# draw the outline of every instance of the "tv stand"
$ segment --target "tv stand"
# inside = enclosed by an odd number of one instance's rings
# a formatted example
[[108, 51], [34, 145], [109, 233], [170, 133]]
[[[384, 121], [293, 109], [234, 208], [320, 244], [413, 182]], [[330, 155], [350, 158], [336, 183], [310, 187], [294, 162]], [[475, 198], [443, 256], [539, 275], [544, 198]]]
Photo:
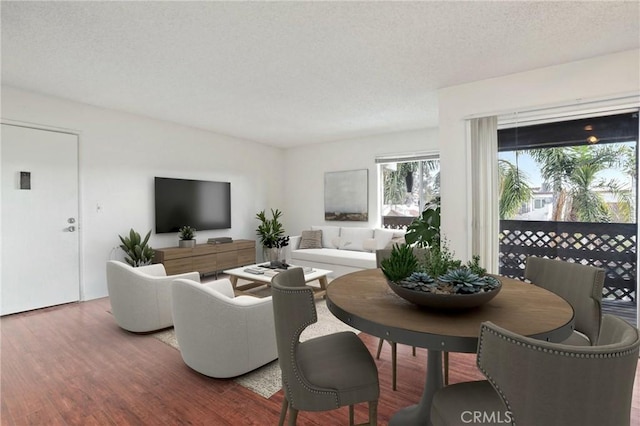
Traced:
[[154, 263], [162, 263], [168, 275], [172, 275], [187, 272], [197, 271], [202, 275], [212, 274], [224, 270], [257, 263], [256, 262], [256, 244], [254, 240], [245, 240], [239, 239], [228, 243], [220, 244], [198, 244], [192, 248], [186, 248], [172, 247], [155, 249]]

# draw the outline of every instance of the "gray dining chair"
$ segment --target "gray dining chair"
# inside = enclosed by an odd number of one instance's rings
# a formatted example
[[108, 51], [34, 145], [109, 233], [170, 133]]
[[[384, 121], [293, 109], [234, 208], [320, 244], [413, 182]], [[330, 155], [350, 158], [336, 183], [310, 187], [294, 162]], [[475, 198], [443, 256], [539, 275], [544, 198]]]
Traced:
[[488, 322], [482, 323], [477, 354], [477, 365], [488, 380], [455, 384], [438, 389], [433, 398], [430, 415], [432, 426], [470, 424], [475, 413], [480, 413], [482, 424], [509, 424], [521, 426], [552, 425], [565, 426], [628, 426], [630, 422], [632, 395], [640, 343], [640, 336], [637, 329], [618, 317], [604, 314], [600, 336], [593, 346], [577, 346], [553, 343], [521, 336]]
[[330, 334], [300, 342], [300, 335], [309, 326], [317, 321], [313, 290], [306, 285], [302, 268], [291, 268], [274, 276], [271, 283], [273, 308], [275, 321], [276, 339], [284, 396], [279, 425], [282, 426], [289, 408], [289, 425], [295, 425], [299, 411], [326, 411], [349, 405], [349, 424], [354, 425], [354, 404], [368, 401], [369, 413], [369, 425], [377, 425], [377, 404], [379, 396], [378, 372], [373, 358], [364, 344], [355, 333], [349, 331]]
[[527, 259], [524, 273], [525, 279], [562, 297], [570, 303], [574, 310], [575, 316], [575, 332], [563, 343], [575, 345], [590, 345], [596, 342], [599, 334], [602, 315], [601, 303], [602, 299], [602, 292], [605, 275], [604, 269], [565, 261], [529, 256]]
[[[391, 350], [392, 382], [392, 389], [397, 391], [397, 343], [389, 340], [385, 340], [389, 343]], [[381, 262], [391, 256], [392, 249], [378, 249], [376, 252], [376, 262], [377, 268], [381, 268]], [[376, 355], [376, 359], [379, 359], [385, 339], [381, 338], [379, 340]], [[417, 257], [426, 255], [426, 249], [414, 248], [414, 254]], [[416, 356], [416, 348], [412, 346], [412, 355]]]

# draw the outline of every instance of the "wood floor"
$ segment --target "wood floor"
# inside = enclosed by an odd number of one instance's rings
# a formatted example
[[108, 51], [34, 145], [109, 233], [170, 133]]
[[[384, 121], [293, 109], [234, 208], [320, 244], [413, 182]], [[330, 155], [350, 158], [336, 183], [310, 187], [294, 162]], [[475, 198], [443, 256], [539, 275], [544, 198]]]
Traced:
[[[281, 391], [269, 399], [262, 398], [232, 381], [208, 378], [192, 371], [183, 363], [178, 351], [148, 335], [135, 335], [119, 329], [108, 311], [108, 298], [3, 317], [1, 321], [1, 401], [0, 424], [7, 425], [277, 425], [282, 398]], [[412, 356], [410, 347], [398, 344], [398, 391], [391, 391], [390, 349], [386, 344], [378, 366], [381, 385], [381, 396], [379, 404], [379, 424], [386, 425], [395, 410], [419, 401], [425, 377], [426, 350], [418, 349], [416, 358]], [[480, 379], [473, 354], [451, 354], [450, 378], [452, 383]], [[330, 412], [300, 413], [298, 425], [348, 425], [348, 410], [344, 408]], [[640, 425], [640, 371], [636, 376], [632, 415], [632, 425]], [[377, 346], [377, 339], [362, 333], [361, 337], [373, 354]], [[356, 422], [366, 421], [366, 404], [356, 408]]]

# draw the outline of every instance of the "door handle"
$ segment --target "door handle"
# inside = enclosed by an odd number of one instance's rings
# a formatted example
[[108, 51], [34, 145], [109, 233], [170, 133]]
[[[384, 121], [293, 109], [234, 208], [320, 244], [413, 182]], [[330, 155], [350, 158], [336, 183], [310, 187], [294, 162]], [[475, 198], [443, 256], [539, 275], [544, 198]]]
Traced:
[[70, 226], [67, 228], [68, 232], [74, 232], [76, 228], [74, 227], [76, 226]]

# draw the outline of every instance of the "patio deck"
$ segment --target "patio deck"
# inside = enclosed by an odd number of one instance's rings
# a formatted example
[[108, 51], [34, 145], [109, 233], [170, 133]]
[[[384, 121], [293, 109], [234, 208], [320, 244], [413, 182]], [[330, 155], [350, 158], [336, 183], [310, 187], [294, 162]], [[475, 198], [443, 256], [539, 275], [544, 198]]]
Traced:
[[617, 300], [603, 299], [602, 304], [602, 308], [603, 314], [610, 314], [618, 316], [622, 318], [631, 324], [637, 326], [636, 306], [635, 302], [629, 301]]

